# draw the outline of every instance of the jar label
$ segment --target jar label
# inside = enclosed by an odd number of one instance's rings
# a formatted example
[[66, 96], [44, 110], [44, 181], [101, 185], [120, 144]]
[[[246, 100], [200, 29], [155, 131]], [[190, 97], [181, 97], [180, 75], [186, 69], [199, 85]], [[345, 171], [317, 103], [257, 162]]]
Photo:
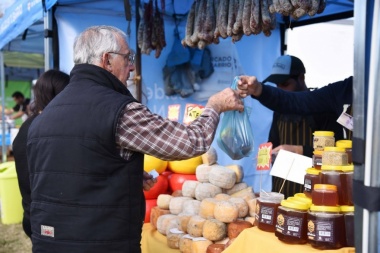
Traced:
[[274, 207], [269, 207], [261, 206], [259, 216], [259, 222], [271, 225], [273, 224]]
[[333, 243], [334, 241], [334, 222], [332, 221], [319, 221], [314, 219], [310, 219], [308, 222], [308, 233], [307, 231], [308, 239], [311, 240], [321, 242], [326, 242]]
[[302, 223], [303, 219], [301, 218], [286, 215], [282, 214], [279, 214], [277, 218], [276, 231], [284, 235], [289, 236], [300, 238], [301, 238], [302, 228]]
[[304, 190], [307, 192], [312, 192], [312, 181], [310, 179], [306, 179], [305, 177], [304, 184]]

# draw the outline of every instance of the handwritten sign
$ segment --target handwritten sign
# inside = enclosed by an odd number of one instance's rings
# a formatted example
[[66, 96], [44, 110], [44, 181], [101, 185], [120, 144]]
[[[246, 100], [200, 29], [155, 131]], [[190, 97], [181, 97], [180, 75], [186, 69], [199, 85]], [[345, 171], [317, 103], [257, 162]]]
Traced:
[[271, 162], [272, 144], [271, 142], [267, 142], [269, 143], [264, 143], [259, 145], [259, 147], [257, 157], [257, 163], [256, 170], [260, 171], [261, 170], [269, 170], [270, 168]]
[[186, 104], [184, 117], [183, 122], [185, 124], [189, 124], [193, 121], [200, 116], [204, 109], [204, 106], [197, 104]]
[[172, 120], [173, 121], [177, 121], [179, 120], [180, 108], [180, 104], [172, 104], [174, 105], [169, 105], [168, 108], [168, 119]]

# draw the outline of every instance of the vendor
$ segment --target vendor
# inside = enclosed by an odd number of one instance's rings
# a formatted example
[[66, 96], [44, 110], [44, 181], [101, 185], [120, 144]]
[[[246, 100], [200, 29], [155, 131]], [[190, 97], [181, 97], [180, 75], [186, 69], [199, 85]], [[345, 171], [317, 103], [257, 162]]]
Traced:
[[11, 114], [10, 119], [14, 119], [21, 118], [23, 122], [28, 118], [28, 113], [29, 109], [28, 108], [30, 103], [30, 99], [29, 98], [25, 98], [23, 94], [19, 91], [17, 91], [12, 94], [12, 97], [16, 103], [12, 110], [10, 110], [9, 114], [16, 113], [12, 115]]

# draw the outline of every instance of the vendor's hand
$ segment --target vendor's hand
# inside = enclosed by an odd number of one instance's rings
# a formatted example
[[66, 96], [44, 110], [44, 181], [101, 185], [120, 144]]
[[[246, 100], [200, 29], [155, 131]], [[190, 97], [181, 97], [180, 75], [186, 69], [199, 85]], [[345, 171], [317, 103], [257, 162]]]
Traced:
[[143, 189], [146, 191], [150, 190], [154, 185], [157, 181], [157, 179], [153, 179], [153, 176], [148, 173], [144, 171], [143, 178]]
[[239, 94], [242, 98], [252, 95], [256, 97], [260, 96], [262, 92], [262, 85], [257, 79], [257, 77], [253, 76], [240, 76], [240, 80], [238, 82], [238, 86], [237, 86]]
[[280, 150], [284, 150], [298, 154], [303, 155], [303, 146], [299, 145], [280, 145], [278, 146], [272, 150], [272, 154], [277, 154]]
[[226, 111], [235, 110], [242, 111], [244, 110], [244, 106], [242, 101], [239, 96], [239, 93], [235, 90], [230, 89], [232, 88], [227, 88], [210, 97], [206, 105], [206, 107], [210, 107], [214, 109], [219, 113], [225, 112]]

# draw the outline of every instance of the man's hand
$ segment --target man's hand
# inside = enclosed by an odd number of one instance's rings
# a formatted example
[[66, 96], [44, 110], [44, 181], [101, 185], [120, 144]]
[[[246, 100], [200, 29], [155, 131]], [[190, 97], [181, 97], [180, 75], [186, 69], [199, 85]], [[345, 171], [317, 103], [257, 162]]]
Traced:
[[234, 90], [230, 88], [226, 88], [210, 97], [206, 105], [206, 107], [210, 107], [216, 110], [219, 114], [226, 111], [234, 110], [243, 111], [244, 109], [243, 103], [239, 95], [238, 91]]
[[238, 82], [238, 86], [237, 86], [240, 97], [244, 98], [248, 96], [252, 95], [256, 97], [260, 96], [262, 92], [262, 85], [257, 79], [255, 76], [240, 76], [240, 80]]
[[153, 179], [153, 176], [148, 173], [144, 171], [143, 178], [143, 189], [146, 191], [150, 190], [154, 185], [157, 181], [157, 179]]
[[303, 146], [299, 145], [280, 145], [278, 146], [272, 150], [272, 154], [277, 154], [280, 150], [284, 150], [298, 154], [303, 155]]

